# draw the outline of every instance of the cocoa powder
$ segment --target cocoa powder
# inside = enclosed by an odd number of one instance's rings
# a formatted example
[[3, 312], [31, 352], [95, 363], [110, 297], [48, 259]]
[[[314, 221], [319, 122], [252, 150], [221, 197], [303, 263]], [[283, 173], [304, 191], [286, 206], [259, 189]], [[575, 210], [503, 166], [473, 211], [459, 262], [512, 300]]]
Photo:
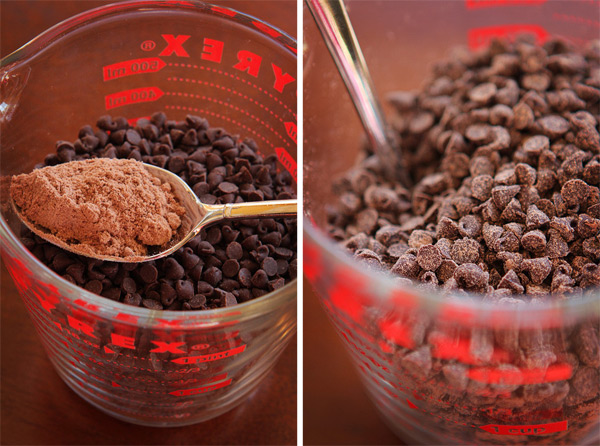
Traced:
[[10, 190], [13, 201], [21, 210], [22, 215], [31, 223], [44, 228], [54, 237], [89, 255], [105, 255], [126, 258], [147, 254], [147, 246], [159, 246], [168, 242], [180, 225], [184, 210], [171, 191], [171, 185], [152, 176], [139, 161], [115, 159], [90, 159], [37, 169], [30, 173], [13, 177]]

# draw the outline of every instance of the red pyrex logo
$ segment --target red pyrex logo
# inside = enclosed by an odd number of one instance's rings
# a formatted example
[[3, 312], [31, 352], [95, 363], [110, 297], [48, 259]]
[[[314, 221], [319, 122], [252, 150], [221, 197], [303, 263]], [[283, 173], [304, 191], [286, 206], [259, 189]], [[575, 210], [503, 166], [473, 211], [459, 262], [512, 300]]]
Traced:
[[167, 46], [158, 56], [171, 56], [174, 52], [176, 56], [183, 57], [189, 57], [189, 55], [183, 47], [183, 43], [187, 41], [191, 36], [187, 35], [179, 35], [175, 36], [170, 34], [162, 34], [163, 39], [167, 42]]
[[[236, 58], [233, 68], [257, 78], [263, 69], [264, 64], [262, 56], [253, 52], [241, 49], [235, 54]], [[221, 64], [222, 63], [227, 49], [225, 42], [221, 40], [205, 37], [203, 41], [200, 59]], [[183, 46], [191, 36], [187, 35], [181, 35], [161, 34], [162, 38], [167, 42], [167, 46], [159, 54], [159, 56], [168, 57], [173, 56], [189, 58], [190, 54]], [[292, 75], [283, 71], [283, 69], [274, 63], [270, 63], [271, 67], [271, 73], [274, 79], [273, 88], [281, 94], [285, 87], [296, 80]], [[269, 35], [277, 32], [268, 28], [270, 30]], [[259, 28], [263, 31], [266, 29]]]

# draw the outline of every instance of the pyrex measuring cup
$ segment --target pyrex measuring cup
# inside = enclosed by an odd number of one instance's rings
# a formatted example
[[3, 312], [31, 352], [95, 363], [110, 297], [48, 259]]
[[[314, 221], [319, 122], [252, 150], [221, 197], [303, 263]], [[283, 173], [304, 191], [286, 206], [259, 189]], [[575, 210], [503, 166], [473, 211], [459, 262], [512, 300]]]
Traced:
[[19, 226], [7, 207], [7, 188], [11, 175], [28, 172], [50, 152], [57, 140], [72, 140], [82, 125], [95, 122], [102, 115], [125, 116], [130, 122], [163, 110], [170, 119], [181, 120], [188, 114], [204, 116], [213, 126], [255, 140], [264, 156], [275, 154], [295, 180], [296, 72], [295, 42], [288, 36], [260, 20], [229, 9], [196, 2], [161, 2], [137, 1], [111, 5], [81, 14], [57, 25], [2, 61], [1, 155], [2, 159], [2, 257], [22, 296], [50, 358], [60, 376], [78, 394], [98, 408], [118, 418], [135, 423], [156, 426], [184, 425], [210, 419], [240, 404], [255, 389], [274, 364], [295, 331], [296, 281], [257, 299], [228, 308], [190, 312], [156, 311], [133, 307], [94, 295], [62, 279], [30, 254], [19, 241]]
[[[315, 288], [328, 315], [346, 347], [378, 412], [406, 444], [598, 444], [600, 399], [598, 386], [600, 365], [598, 331], [600, 323], [600, 290], [590, 289], [580, 300], [523, 304], [517, 309], [475, 299], [449, 299], [424, 288], [402, 288], [386, 275], [367, 271], [325, 236], [326, 204], [337, 201], [331, 182], [354, 165], [361, 146], [362, 128], [325, 46], [309, 14], [305, 12], [306, 65], [304, 75], [304, 169], [305, 181], [304, 272]], [[521, 33], [531, 33], [541, 42], [552, 36], [564, 36], [579, 45], [598, 37], [597, 2], [518, 1], [368, 2], [350, 0], [346, 4], [378, 92], [383, 96], [390, 91], [419, 89], [435, 63], [457, 44], [476, 48], [486, 44], [494, 35], [510, 38]]]

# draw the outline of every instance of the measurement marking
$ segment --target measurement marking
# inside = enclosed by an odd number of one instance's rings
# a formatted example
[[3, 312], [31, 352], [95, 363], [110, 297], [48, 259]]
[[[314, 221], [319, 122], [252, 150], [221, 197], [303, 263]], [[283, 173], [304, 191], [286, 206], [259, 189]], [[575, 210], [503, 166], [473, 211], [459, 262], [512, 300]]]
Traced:
[[139, 74], [158, 72], [167, 65], [162, 59], [155, 57], [148, 58], [143, 58], [128, 60], [109, 65], [103, 67], [103, 79], [105, 82], [111, 80], [128, 76]]
[[231, 104], [209, 97], [190, 93], [174, 92], [165, 92], [166, 95], [175, 96], [192, 97], [192, 98], [204, 100], [228, 107], [245, 114], [258, 122], [271, 131], [285, 143], [289, 148], [290, 146], [288, 141], [283, 136], [270, 126], [266, 123], [256, 116]]
[[518, 34], [525, 33], [533, 34], [536, 36], [538, 43], [543, 43], [548, 38], [549, 34], [544, 28], [536, 24], [516, 24], [512, 25], [503, 25], [468, 29], [467, 36], [468, 44], [471, 49], [477, 49], [486, 46], [490, 42], [492, 38], [498, 37], [505, 38], [512, 41]]
[[227, 380], [219, 383], [214, 384], [191, 389], [179, 390], [169, 392], [169, 394], [176, 396], [187, 396], [200, 394], [219, 389], [228, 386], [233, 382], [231, 378]]
[[137, 103], [158, 101], [164, 94], [160, 88], [156, 87], [142, 87], [109, 94], [105, 96], [105, 106], [106, 110]]
[[296, 113], [276, 97], [266, 90], [252, 83], [233, 74], [220, 70], [214, 69], [209, 67], [205, 67], [192, 64], [169, 63], [168, 66], [183, 67], [191, 68], [210, 71], [216, 73], [230, 77], [249, 85], [267, 95], [277, 102], [282, 106], [296, 118]]
[[480, 426], [481, 429], [492, 434], [503, 435], [511, 435], [515, 436], [526, 435], [545, 435], [560, 432], [568, 431], [568, 421], [566, 420], [556, 422], [536, 425], [494, 425], [492, 424]]
[[466, 9], [474, 9], [490, 7], [511, 6], [521, 6], [536, 5], [540, 5], [546, 2], [548, 0], [466, 0]]
[[[335, 314], [333, 319], [334, 324], [342, 334], [351, 347], [350, 351], [355, 354], [358, 359], [360, 359], [357, 353], [361, 352], [365, 357], [365, 351], [349, 339], [348, 335], [361, 344], [365, 345], [365, 349], [372, 351], [368, 345], [364, 344], [363, 340], [353, 335], [349, 329], [355, 325], [350, 324], [348, 320], [341, 315]], [[486, 412], [485, 408], [470, 406], [447, 402], [422, 394], [400, 382], [392, 382], [386, 379], [386, 382], [395, 388], [408, 394], [435, 402], [440, 402], [445, 405], [451, 407], [455, 407], [460, 409]], [[556, 368], [550, 367], [548, 371], [551, 379], [554, 381], [561, 377], [565, 380], [567, 369], [563, 366], [566, 364], [559, 364]], [[361, 364], [360, 364], [364, 373], [371, 376], [371, 373], [365, 371]], [[368, 363], [362, 362], [371, 370], [372, 370]], [[446, 386], [450, 390], [457, 390], [450, 386]], [[335, 319], [338, 317], [344, 322], [342, 323]], [[395, 375], [394, 379], [399, 379]], [[478, 427], [473, 425], [471, 427]], [[357, 326], [356, 328], [361, 328]]]
[[233, 356], [243, 352], [247, 346], [244, 344], [240, 345], [240, 346], [227, 350], [204, 355], [186, 357], [182, 357], [171, 360], [171, 362], [179, 364], [190, 364], [210, 362], [215, 361]]
[[[185, 78], [170, 77], [166, 79], [170, 81], [180, 82], [184, 82], [201, 84], [214, 87], [222, 90], [231, 93], [235, 94], [257, 105], [261, 108], [268, 112], [286, 126], [288, 125], [281, 117], [263, 104], [242, 93], [227, 87], [216, 84], [210, 82], [193, 79]], [[291, 135], [289, 136], [296, 142], [294, 137]]]
[[596, 20], [587, 19], [583, 17], [569, 14], [554, 12], [552, 16], [554, 19], [568, 22], [584, 24], [593, 27], [600, 28], [600, 21]]
[[190, 107], [175, 105], [166, 105], [165, 108], [175, 110], [194, 111], [192, 112], [207, 114], [232, 123], [239, 126], [244, 129], [252, 133], [256, 136], [260, 138], [267, 144], [272, 148], [275, 149], [275, 146], [267, 139], [262, 135], [258, 133], [251, 128], [241, 123], [226, 116], [213, 112], [207, 110], [201, 109], [194, 107]]

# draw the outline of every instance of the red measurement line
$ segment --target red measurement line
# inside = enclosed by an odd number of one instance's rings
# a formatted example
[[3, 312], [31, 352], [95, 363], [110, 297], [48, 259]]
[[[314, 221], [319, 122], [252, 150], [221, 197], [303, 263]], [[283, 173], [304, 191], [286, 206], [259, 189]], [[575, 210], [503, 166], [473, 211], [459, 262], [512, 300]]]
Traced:
[[[148, 371], [153, 373], [157, 373], [158, 371], [154, 369], [149, 369], [132, 365], [121, 363], [111, 359], [102, 358], [106, 363], [101, 362], [97, 360], [90, 356], [88, 359], [93, 362], [99, 365], [104, 367], [108, 366], [111, 367], [120, 366], [130, 368], [137, 370]], [[168, 372], [164, 371], [158, 372], [165, 375], [179, 375], [183, 372], [187, 373], [196, 372], [202, 372], [202, 370], [198, 368], [193, 369], [186, 369], [175, 371]]]
[[289, 108], [286, 104], [281, 101], [266, 90], [233, 74], [224, 71], [192, 64], [168, 63], [169, 66], [182, 67], [192, 68], [197, 69], [210, 71], [216, 73], [230, 77], [249, 85], [267, 95], [278, 103], [294, 116], [296, 119], [296, 115], [293, 110]]
[[198, 80], [194, 79], [177, 77], [168, 77], [167, 81], [182, 82], [201, 84], [211, 87], [217, 88], [237, 95], [257, 105], [269, 113], [276, 118], [281, 122], [285, 124], [284, 120], [277, 114], [263, 104], [242, 93], [230, 88], [219, 85], [212, 82]]
[[194, 107], [190, 107], [175, 105], [169, 105], [165, 106], [166, 109], [181, 110], [192, 111], [198, 113], [208, 114], [232, 123], [239, 126], [248, 131], [252, 133], [256, 136], [260, 138], [266, 143], [274, 150], [275, 146], [267, 139], [263, 136], [255, 131], [251, 128], [241, 123], [226, 116], [206, 110], [200, 109]]
[[[418, 391], [407, 386], [401, 382], [396, 383], [388, 380], [377, 371], [373, 369], [369, 363], [363, 360], [359, 353], [368, 358], [368, 355], [365, 354], [365, 350], [373, 351], [370, 346], [366, 345], [360, 337], [352, 335], [351, 330], [346, 331], [340, 322], [334, 317], [332, 319], [336, 327], [343, 335], [345, 341], [349, 343], [352, 348], [350, 350], [354, 355], [362, 364], [359, 364], [364, 372], [368, 375], [375, 373], [393, 387], [408, 394], [432, 401], [444, 404], [448, 406], [474, 411], [478, 410], [485, 412], [484, 408], [455, 404], [437, 399], [430, 396], [419, 393]], [[570, 371], [565, 369], [563, 364], [559, 364], [554, 367], [549, 367], [548, 373], [549, 377], [552, 381], [565, 380], [569, 379], [567, 376]], [[361, 345], [357, 345], [349, 339], [348, 335]], [[348, 320], [345, 320], [344, 322], [348, 327], [352, 327]], [[447, 389], [458, 391], [448, 384]], [[341, 319], [345, 319], [343, 316], [335, 315]], [[426, 385], [426, 379], [420, 382]], [[369, 370], [365, 370], [365, 365]], [[528, 384], [526, 381], [522, 384]], [[373, 363], [374, 366], [379, 367]]]
[[233, 109], [237, 111], [245, 114], [258, 122], [271, 131], [285, 143], [289, 148], [290, 146], [288, 141], [281, 135], [275, 130], [266, 123], [256, 116], [238, 107], [216, 99], [210, 97], [188, 93], [182, 92], [165, 92], [166, 95], [175, 96], [191, 97], [216, 103]]
[[552, 17], [557, 20], [575, 23], [584, 24], [593, 27], [600, 28], [600, 21], [588, 19], [580, 16], [574, 16], [576, 15], [562, 13], [554, 12]]
[[428, 411], [417, 406], [408, 399], [406, 399], [406, 401], [410, 408], [421, 411], [425, 413], [446, 421], [467, 427], [478, 428], [478, 426], [472, 424], [468, 424], [455, 421], [448, 418], [446, 418]]

